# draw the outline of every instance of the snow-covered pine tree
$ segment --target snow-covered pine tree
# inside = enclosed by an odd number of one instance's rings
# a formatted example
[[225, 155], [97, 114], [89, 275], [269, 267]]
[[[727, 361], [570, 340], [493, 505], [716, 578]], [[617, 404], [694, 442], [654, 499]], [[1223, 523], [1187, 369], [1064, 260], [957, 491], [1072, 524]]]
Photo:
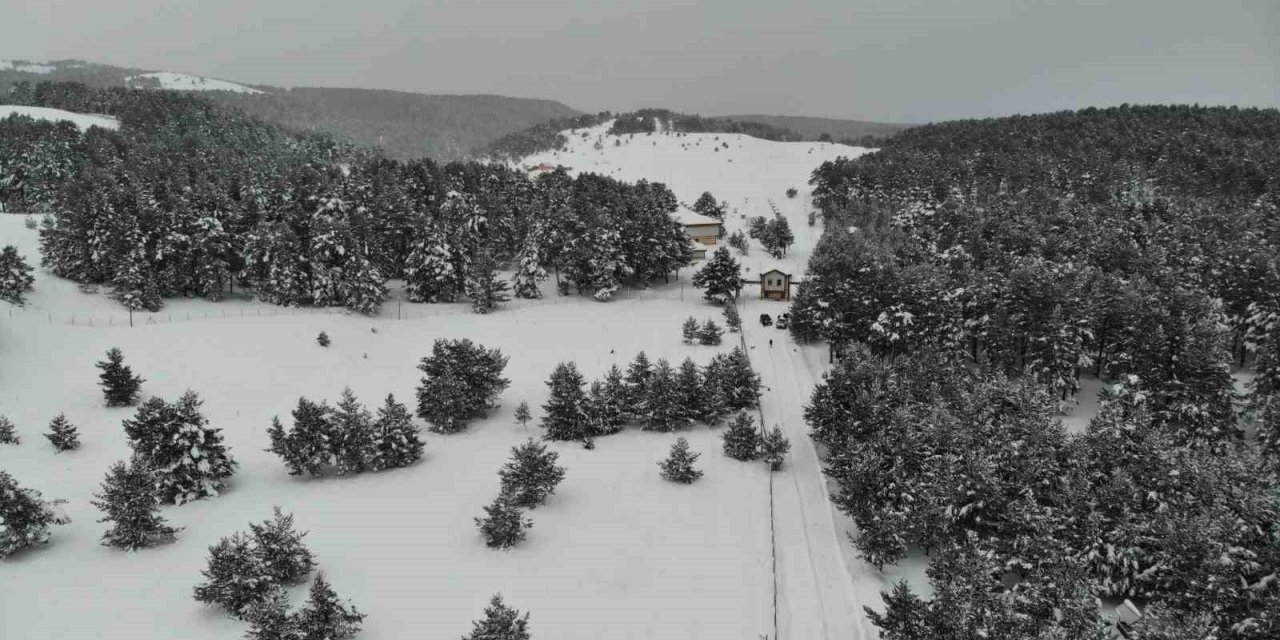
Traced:
[[671, 449], [668, 458], [659, 463], [662, 477], [672, 481], [689, 484], [700, 478], [704, 473], [694, 468], [694, 464], [701, 454], [690, 451], [688, 441], [683, 437], [679, 437]]
[[483, 415], [496, 404], [495, 399], [511, 382], [502, 375], [508, 360], [498, 349], [488, 349], [467, 339], [457, 340], [435, 340], [432, 355], [422, 359], [418, 368], [424, 375], [417, 390], [418, 414], [432, 424], [438, 432], [450, 433], [462, 430], [469, 419]]
[[424, 220], [419, 223], [418, 232], [412, 242], [405, 266], [406, 293], [410, 302], [453, 302], [461, 292], [456, 286], [457, 278], [451, 258], [453, 250], [444, 235], [430, 221]]
[[223, 538], [209, 549], [208, 567], [201, 572], [206, 580], [193, 589], [194, 599], [202, 603], [220, 605], [235, 617], [243, 617], [248, 606], [263, 599], [279, 587], [273, 579], [264, 572], [264, 568], [258, 558], [249, 537], [238, 532], [229, 538]]
[[683, 415], [689, 424], [701, 419], [704, 415], [708, 390], [715, 385], [703, 385], [699, 368], [691, 358], [686, 358], [681, 364], [675, 375], [675, 383], [678, 399], [678, 403]]
[[372, 416], [348, 387], [342, 391], [341, 398], [332, 414], [332, 422], [336, 439], [332, 444], [338, 474], [342, 475], [364, 471], [369, 465], [374, 454], [374, 436]]
[[130, 310], [144, 310], [152, 312], [158, 311], [162, 305], [159, 289], [145, 254], [145, 246], [140, 233], [135, 233], [130, 243], [131, 248], [125, 256], [121, 264], [117, 265], [114, 275], [111, 280], [112, 296]]
[[584, 392], [584, 379], [573, 362], [560, 362], [555, 368], [546, 384], [550, 389], [550, 395], [543, 407], [542, 427], [546, 430], [545, 437], [554, 440], [579, 440], [589, 435], [588, 417], [586, 411], [586, 396]]
[[495, 594], [486, 608], [484, 619], [473, 622], [473, 631], [461, 640], [530, 640], [531, 636], [528, 628], [529, 614], [521, 615], [519, 611], [507, 606], [503, 601], [501, 594]]
[[644, 420], [643, 429], [648, 430], [669, 432], [687, 426], [691, 422], [680, 404], [681, 394], [677, 387], [674, 372], [665, 359], [658, 359], [648, 383], [646, 396], [643, 404]]
[[515, 411], [514, 417], [515, 421], [527, 429], [527, 424], [532, 418], [527, 401], [521, 401]]
[[321, 572], [311, 585], [308, 602], [297, 615], [297, 622], [302, 640], [340, 640], [352, 637], [358, 633], [365, 615], [359, 612], [351, 602], [341, 601]]
[[525, 444], [512, 448], [512, 457], [499, 471], [502, 492], [509, 496], [512, 504], [518, 507], [532, 509], [543, 503], [549, 495], [553, 494], [557, 485], [563, 480], [565, 473], [564, 467], [557, 465], [558, 453], [548, 450], [545, 446], [530, 439]]
[[16, 445], [20, 444], [20, 439], [16, 432], [15, 426], [10, 419], [0, 414], [0, 444], [9, 444]]
[[246, 640], [303, 640], [297, 616], [290, 612], [288, 598], [285, 590], [276, 588], [272, 590], [260, 599], [245, 606], [241, 616], [250, 625], [245, 635]]
[[471, 299], [473, 311], [481, 314], [485, 314], [493, 310], [498, 303], [506, 302], [511, 298], [508, 294], [510, 288], [507, 282], [497, 277], [497, 263], [488, 251], [482, 251], [473, 261], [466, 282], [466, 295]]
[[597, 431], [601, 436], [620, 432], [628, 419], [628, 390], [621, 371], [615, 363], [610, 368], [603, 380], [599, 397], [593, 395], [592, 408]]
[[703, 267], [693, 275], [692, 283], [694, 287], [704, 289], [704, 298], [710, 301], [720, 303], [727, 303], [738, 295], [743, 286], [740, 266], [727, 247], [721, 245], [713, 254]]
[[374, 455], [372, 469], [377, 470], [406, 467], [418, 461], [422, 457], [425, 445], [420, 436], [418, 427], [412, 423], [412, 416], [406, 406], [397, 402], [392, 394], [388, 394], [383, 406], [378, 409], [377, 417], [373, 423], [374, 439]]
[[378, 268], [364, 255], [359, 250], [349, 251], [348, 256], [341, 268], [337, 291], [337, 302], [349, 309], [367, 315], [377, 315], [388, 295], [384, 277]]
[[73, 450], [79, 447], [78, 432], [76, 428], [66, 417], [64, 413], [60, 413], [50, 422], [49, 431], [45, 436], [58, 452]]
[[771, 430], [766, 432], [760, 443], [761, 458], [769, 465], [770, 469], [775, 471], [781, 469], [790, 448], [790, 443], [777, 425]]
[[313, 476], [320, 476], [326, 467], [335, 463], [332, 443], [338, 438], [332, 420], [332, 409], [325, 403], [317, 404], [302, 396], [292, 413], [293, 425], [289, 431], [285, 432], [278, 418], [274, 418], [270, 431], [271, 447], [267, 450], [281, 457], [291, 475], [306, 473]]
[[483, 508], [487, 515], [483, 518], [475, 518], [476, 523], [486, 541], [487, 546], [494, 548], [509, 548], [524, 540], [527, 535], [526, 530], [532, 527], [532, 523], [523, 514], [521, 510], [513, 504], [509, 496], [500, 493], [493, 503]]
[[723, 222], [725, 213], [724, 209], [710, 192], [704, 192], [693, 205], [692, 209], [699, 214], [714, 218]]
[[178, 402], [170, 405], [159, 398], [152, 398], [142, 405], [133, 419], [124, 421], [125, 430], [135, 454], [144, 458], [156, 474], [159, 496], [162, 501], [180, 504], [199, 498], [217, 496], [238, 465], [228, 454], [219, 429], [208, 427], [207, 419], [199, 412], [202, 402], [194, 391], [186, 391]]
[[113, 347], [107, 352], [105, 361], [97, 362], [95, 366], [101, 370], [99, 386], [103, 388], [104, 397], [108, 407], [119, 407], [132, 405], [137, 399], [141, 385], [145, 380], [134, 374], [129, 366], [123, 363], [123, 355], [119, 348]]
[[120, 460], [111, 467], [101, 487], [101, 492], [94, 495], [96, 499], [90, 502], [105, 514], [99, 521], [115, 523], [102, 535], [102, 544], [132, 551], [164, 542], [172, 541], [179, 529], [168, 526], [166, 519], [158, 513], [160, 503], [156, 491], [156, 475], [144, 459], [136, 457], [127, 464]]
[[302, 541], [308, 532], [299, 532], [295, 529], [293, 515], [284, 513], [277, 505], [273, 510], [273, 518], [259, 523], [251, 523], [252, 551], [257, 565], [264, 576], [279, 584], [293, 584], [303, 581], [315, 566], [314, 556]]
[[695, 317], [690, 316], [682, 323], [682, 339], [684, 344], [692, 344], [698, 339], [699, 325]]
[[32, 273], [32, 268], [13, 246], [9, 245], [0, 250], [0, 301], [6, 301], [21, 307], [24, 303], [23, 294], [33, 288], [34, 280]]
[[722, 434], [723, 448], [725, 455], [740, 461], [755, 460], [759, 454], [760, 437], [751, 416], [745, 412], [739, 412], [730, 423], [728, 429]]
[[720, 345], [724, 331], [712, 319], [707, 319], [698, 331], [697, 338], [699, 343], [703, 345]]
[[13, 477], [0, 469], [0, 560], [34, 545], [47, 543], [50, 537], [49, 526], [66, 524], [71, 521], [61, 510], [60, 506], [65, 500], [44, 500], [40, 491], [21, 487]]
[[316, 340], [319, 345], [323, 347], [327, 347], [331, 345], [331, 340], [325, 331], [321, 331], [317, 336]]
[[515, 297], [526, 299], [537, 299], [542, 297], [539, 283], [548, 277], [546, 271], [541, 265], [541, 248], [539, 244], [539, 234], [536, 230], [530, 232], [516, 257], [517, 269], [513, 277], [513, 291]]
[[734, 333], [740, 333], [742, 328], [742, 323], [740, 315], [734, 303], [728, 302], [724, 306], [723, 313], [728, 331]]
[[643, 412], [641, 407], [647, 395], [648, 382], [652, 374], [652, 366], [645, 353], [641, 350], [628, 366], [625, 378], [627, 393], [627, 403], [630, 408], [631, 415], [638, 418]]
[[708, 375], [703, 379], [717, 379], [721, 381], [721, 386], [725, 393], [728, 407], [732, 410], [739, 410], [755, 407], [759, 400], [760, 378], [754, 371], [744, 351], [739, 347], [735, 347], [722, 361], [721, 369], [718, 373], [718, 378], [712, 378]]

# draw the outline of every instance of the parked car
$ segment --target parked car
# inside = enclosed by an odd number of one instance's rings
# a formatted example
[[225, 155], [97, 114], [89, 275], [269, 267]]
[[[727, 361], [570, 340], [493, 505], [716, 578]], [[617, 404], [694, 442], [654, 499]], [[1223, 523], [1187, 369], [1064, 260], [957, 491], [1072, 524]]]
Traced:
[[783, 330], [787, 329], [789, 325], [789, 319], [785, 316], [780, 316], [776, 322], [774, 326], [778, 329]]
[[773, 323], [771, 317], [767, 314], [760, 314], [760, 322], [762, 326], [769, 326]]

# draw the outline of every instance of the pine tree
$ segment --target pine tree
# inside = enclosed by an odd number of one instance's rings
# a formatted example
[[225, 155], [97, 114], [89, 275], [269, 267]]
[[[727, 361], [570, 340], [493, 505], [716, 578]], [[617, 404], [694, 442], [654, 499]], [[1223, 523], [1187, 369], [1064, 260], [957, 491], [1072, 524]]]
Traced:
[[517, 269], [513, 277], [513, 292], [515, 297], [525, 299], [537, 299], [542, 297], [539, 283], [547, 278], [547, 273], [541, 265], [541, 253], [537, 241], [538, 233], [530, 232], [517, 257]]
[[424, 220], [419, 223], [417, 235], [412, 242], [411, 249], [405, 262], [404, 276], [407, 296], [411, 302], [453, 302], [460, 292], [453, 256], [454, 251], [449, 242], [433, 223]]
[[513, 504], [510, 497], [505, 494], [500, 494], [491, 505], [485, 507], [486, 517], [474, 519], [486, 541], [487, 547], [509, 549], [525, 539], [527, 535], [526, 530], [532, 527], [532, 523], [525, 518], [521, 510]]
[[906, 580], [900, 580], [890, 593], [881, 592], [881, 597], [885, 603], [885, 610], [882, 614], [867, 606], [863, 607], [869, 620], [880, 629], [881, 636], [886, 640], [909, 640], [930, 638], [930, 631], [928, 627], [928, 604], [912, 592]]
[[130, 245], [136, 247], [128, 253], [116, 270], [111, 280], [112, 296], [130, 310], [143, 310], [155, 312], [160, 310], [162, 303], [158, 285], [145, 256], [144, 243], [136, 241]]
[[49, 526], [64, 525], [70, 522], [69, 518], [61, 512], [60, 505], [66, 502], [62, 500], [45, 501], [39, 491], [22, 488], [11, 475], [0, 469], [0, 560], [31, 546], [47, 543], [50, 537]]
[[0, 301], [6, 301], [19, 306], [24, 304], [23, 295], [33, 288], [34, 280], [32, 273], [32, 268], [21, 255], [17, 253], [16, 247], [9, 245], [0, 250]]
[[690, 424], [701, 419], [704, 415], [707, 394], [703, 384], [698, 366], [691, 358], [686, 358], [681, 364], [675, 375], [675, 383], [678, 399], [679, 407], [686, 422]]
[[502, 598], [501, 594], [495, 594], [485, 609], [485, 616], [483, 620], [473, 621], [473, 631], [461, 640], [530, 640], [531, 636], [528, 628], [529, 614], [521, 615], [519, 611], [505, 605]]
[[323, 347], [328, 347], [331, 343], [330, 339], [326, 332], [322, 331], [317, 335], [316, 340], [319, 345]]
[[49, 424], [50, 433], [44, 434], [58, 452], [73, 450], [79, 447], [78, 432], [75, 426], [68, 421], [64, 414], [60, 413]]
[[646, 398], [648, 382], [652, 374], [652, 366], [645, 353], [641, 350], [629, 365], [624, 379], [627, 391], [627, 402], [633, 416], [638, 417], [644, 412], [640, 408]]
[[178, 529], [168, 526], [166, 520], [159, 513], [159, 499], [156, 492], [156, 478], [154, 472], [145, 461], [136, 457], [129, 465], [120, 460], [111, 467], [102, 485], [101, 492], [94, 495], [96, 500], [90, 502], [105, 514], [98, 522], [111, 522], [115, 524], [102, 535], [102, 545], [134, 550], [174, 540]]
[[119, 407], [132, 405], [136, 402], [143, 379], [133, 374], [130, 367], [123, 362], [123, 355], [120, 349], [113, 347], [107, 353], [107, 360], [98, 362], [95, 366], [101, 370], [99, 386], [103, 387], [104, 396], [108, 407]]
[[760, 436], [754, 425], [752, 417], [744, 412], [739, 412], [731, 422], [728, 429], [722, 434], [724, 454], [739, 461], [747, 461], [756, 459], [759, 454]]
[[697, 419], [708, 425], [713, 427], [722, 423], [724, 418], [730, 411], [725, 393], [720, 385], [703, 377], [701, 413]]
[[770, 469], [775, 471], [781, 469], [790, 448], [790, 442], [776, 425], [771, 431], [767, 431], [761, 440], [760, 445], [761, 458], [769, 465]]
[[352, 637], [359, 632], [362, 622], [366, 616], [358, 611], [349, 601], [344, 602], [340, 600], [321, 572], [312, 584], [308, 601], [304, 608], [297, 614], [297, 623], [303, 640], [339, 640]]
[[508, 293], [510, 288], [507, 282], [498, 278], [496, 274], [497, 268], [496, 262], [488, 252], [481, 252], [472, 263], [466, 284], [466, 294], [471, 298], [473, 311], [482, 314], [490, 312], [499, 303], [508, 301], [510, 297]]
[[377, 470], [406, 467], [421, 459], [426, 444], [421, 440], [418, 427], [412, 423], [412, 416], [405, 405], [396, 402], [393, 395], [389, 393], [383, 407], [379, 408], [377, 417], [373, 424], [374, 440], [373, 446], [374, 454], [372, 467]]
[[337, 470], [339, 475], [364, 471], [369, 466], [374, 455], [374, 434], [372, 417], [368, 411], [357, 399], [349, 387], [344, 389], [332, 417], [336, 440], [333, 444]]
[[274, 518], [260, 523], [251, 523], [252, 549], [256, 563], [263, 575], [278, 584], [290, 584], [301, 582], [315, 567], [314, 557], [302, 540], [308, 533], [295, 531], [293, 514], [286, 514], [277, 505], [273, 510]]
[[553, 494], [557, 485], [564, 479], [565, 468], [557, 465], [558, 456], [556, 452], [547, 450], [546, 446], [529, 439], [525, 444], [512, 448], [512, 457], [499, 472], [502, 492], [509, 496], [512, 504], [518, 507], [532, 509], [543, 503], [549, 495]]
[[588, 435], [588, 417], [585, 410], [586, 398], [584, 391], [584, 379], [573, 362], [562, 362], [556, 366], [546, 384], [551, 390], [549, 398], [543, 406], [542, 426], [546, 431], [545, 437], [555, 440], [579, 440]]
[[218, 495], [238, 466], [228, 452], [219, 429], [211, 428], [200, 410], [202, 402], [194, 391], [188, 391], [172, 406], [159, 398], [153, 398], [142, 404], [134, 418], [123, 422], [134, 453], [144, 458], [156, 474], [161, 500], [181, 504], [196, 499]]
[[704, 192], [695, 203], [692, 208], [697, 213], [714, 218], [723, 222], [725, 213], [724, 209], [721, 205], [710, 192]]
[[727, 303], [738, 295], [743, 286], [740, 266], [727, 247], [721, 246], [713, 253], [711, 257], [701, 269], [694, 274], [692, 281], [694, 287], [704, 289], [704, 298], [710, 301], [720, 303]]
[[730, 302], [724, 305], [723, 313], [728, 330], [733, 333], [740, 333], [742, 328], [742, 323], [740, 315], [734, 304]]
[[643, 429], [648, 430], [669, 432], [687, 426], [690, 420], [681, 403], [681, 392], [677, 387], [674, 373], [666, 359], [659, 359], [648, 382], [647, 392], [642, 408], [644, 415]]
[[20, 444], [20, 439], [16, 432], [15, 425], [6, 416], [0, 415], [0, 444], [9, 444], [16, 445]]
[[246, 640], [304, 640], [299, 624], [298, 617], [290, 612], [288, 598], [284, 590], [278, 588], [272, 590], [260, 599], [249, 604], [243, 610], [243, 618], [250, 626], [245, 635]]
[[488, 409], [496, 405], [496, 398], [511, 382], [501, 376], [508, 360], [498, 349], [487, 349], [466, 339], [460, 340], [438, 340], [434, 343], [432, 355], [421, 360], [418, 368], [424, 375], [417, 390], [418, 414], [432, 424], [435, 431], [452, 434], [465, 428], [467, 420], [484, 415]]
[[302, 396], [292, 414], [293, 426], [287, 433], [276, 416], [269, 431], [272, 446], [267, 450], [281, 457], [291, 475], [306, 473], [313, 476], [320, 476], [326, 467], [335, 463], [332, 444], [337, 438], [332, 418], [332, 409], [325, 403], [317, 404]]
[[527, 429], [527, 424], [532, 418], [527, 401], [521, 401], [515, 411], [514, 417], [515, 421]]
[[722, 359], [719, 370], [715, 378], [705, 374], [704, 379], [714, 379], [719, 380], [726, 397], [728, 407], [732, 410], [739, 410], [755, 407], [759, 400], [760, 378], [754, 371], [744, 351], [739, 347], [735, 347], [729, 354]]
[[592, 408], [593, 422], [596, 432], [600, 435], [606, 435], [619, 432], [625, 424], [628, 416], [628, 390], [622, 373], [616, 364], [611, 366], [604, 379], [598, 396], [593, 395], [591, 404]]
[[724, 331], [712, 320], [708, 319], [698, 331], [697, 337], [700, 344], [705, 345], [720, 345]]
[[694, 464], [701, 454], [690, 451], [686, 438], [680, 437], [672, 447], [668, 458], [659, 463], [662, 477], [672, 481], [689, 484], [700, 478], [704, 473], [694, 468]]
[[699, 325], [695, 317], [689, 316], [684, 322], [682, 326], [682, 336], [684, 344], [693, 344], [698, 337]]
[[266, 574], [255, 552], [251, 539], [239, 532], [228, 538], [223, 538], [216, 545], [209, 547], [208, 567], [201, 572], [206, 580], [194, 588], [194, 599], [202, 603], [220, 605], [233, 615], [243, 617], [248, 606], [269, 596], [278, 586], [272, 578]]

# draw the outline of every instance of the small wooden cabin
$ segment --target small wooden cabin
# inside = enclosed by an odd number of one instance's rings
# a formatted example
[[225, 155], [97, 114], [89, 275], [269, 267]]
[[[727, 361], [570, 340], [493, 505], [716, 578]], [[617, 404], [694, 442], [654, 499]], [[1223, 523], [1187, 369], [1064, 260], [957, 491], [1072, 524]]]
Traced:
[[706, 247], [716, 247], [721, 232], [722, 224], [719, 220], [695, 212], [683, 206], [676, 211], [675, 218], [684, 228], [691, 240]]
[[760, 290], [762, 299], [783, 300], [790, 300], [791, 280], [791, 274], [786, 273], [776, 269], [771, 269], [760, 274]]

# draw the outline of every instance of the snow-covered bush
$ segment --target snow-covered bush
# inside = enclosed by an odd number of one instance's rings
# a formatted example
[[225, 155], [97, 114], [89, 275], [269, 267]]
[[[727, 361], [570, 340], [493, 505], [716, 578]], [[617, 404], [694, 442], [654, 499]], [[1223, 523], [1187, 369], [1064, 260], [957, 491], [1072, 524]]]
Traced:
[[508, 495], [501, 493], [492, 503], [484, 508], [486, 517], [474, 519], [488, 546], [492, 548], [509, 548], [524, 540], [527, 535], [526, 530], [532, 527], [532, 523], [524, 515], [521, 509], [515, 505]]
[[64, 413], [59, 413], [51, 422], [49, 426], [49, 432], [45, 435], [57, 452], [73, 450], [79, 447], [78, 430], [66, 417]]

